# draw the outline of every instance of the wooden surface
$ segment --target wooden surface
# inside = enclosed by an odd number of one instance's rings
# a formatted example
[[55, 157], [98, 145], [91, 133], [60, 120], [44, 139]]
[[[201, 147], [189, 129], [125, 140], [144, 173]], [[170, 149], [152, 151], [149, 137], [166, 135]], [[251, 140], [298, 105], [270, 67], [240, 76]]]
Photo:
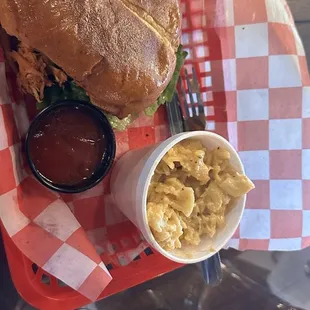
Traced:
[[310, 0], [287, 0], [288, 3], [290, 7], [296, 23], [296, 25], [302, 39], [308, 59], [308, 66], [310, 69]]

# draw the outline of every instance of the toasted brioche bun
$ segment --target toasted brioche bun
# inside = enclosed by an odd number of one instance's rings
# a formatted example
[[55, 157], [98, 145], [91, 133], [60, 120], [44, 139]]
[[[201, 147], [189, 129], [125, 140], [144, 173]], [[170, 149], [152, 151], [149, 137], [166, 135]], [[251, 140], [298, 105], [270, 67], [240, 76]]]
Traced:
[[60, 67], [82, 87], [86, 90], [91, 99], [92, 103], [113, 114], [122, 118], [133, 112], [139, 112], [154, 103], [169, 82], [175, 69], [176, 59], [175, 53], [180, 42], [180, 26], [181, 18], [178, 0], [55, 0], [51, 1], [33, 0], [0, 0], [0, 21], [2, 25], [9, 34], [15, 36], [24, 43], [46, 55], [49, 59]]

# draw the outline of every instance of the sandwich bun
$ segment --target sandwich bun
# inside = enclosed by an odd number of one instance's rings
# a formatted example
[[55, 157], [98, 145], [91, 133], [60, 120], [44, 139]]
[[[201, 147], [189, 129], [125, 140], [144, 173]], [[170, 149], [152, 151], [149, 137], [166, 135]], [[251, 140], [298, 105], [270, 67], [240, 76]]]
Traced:
[[122, 118], [134, 112], [138, 113], [154, 103], [171, 79], [176, 63], [176, 52], [180, 42], [181, 16], [178, 0], [55, 0], [51, 1], [33, 0], [0, 0], [0, 23], [7, 33], [18, 38], [21, 42], [42, 53], [58, 66], [80, 86], [84, 88], [93, 103], [108, 112]]

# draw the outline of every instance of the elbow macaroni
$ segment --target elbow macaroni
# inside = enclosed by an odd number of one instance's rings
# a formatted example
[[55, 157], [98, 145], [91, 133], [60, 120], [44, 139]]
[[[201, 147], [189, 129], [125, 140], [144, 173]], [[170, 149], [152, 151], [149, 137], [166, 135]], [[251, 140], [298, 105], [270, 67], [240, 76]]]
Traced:
[[200, 141], [190, 139], [181, 142], [169, 150], [156, 168], [148, 191], [147, 206], [147, 216], [149, 225], [154, 236], [159, 245], [166, 250], [171, 250], [182, 247], [182, 243], [198, 245], [203, 234], [213, 238], [218, 228], [225, 227], [225, 215], [229, 210], [233, 201], [253, 189], [254, 185], [247, 177], [236, 172], [229, 164], [230, 153], [220, 147], [210, 151], [203, 146]]

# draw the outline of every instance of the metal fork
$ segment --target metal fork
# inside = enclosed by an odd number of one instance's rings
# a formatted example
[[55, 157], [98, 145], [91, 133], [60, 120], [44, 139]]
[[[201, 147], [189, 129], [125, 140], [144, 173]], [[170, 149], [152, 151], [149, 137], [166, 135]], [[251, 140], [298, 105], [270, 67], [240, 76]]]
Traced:
[[[190, 102], [188, 104], [186, 97], [186, 91], [181, 77], [178, 82], [178, 96], [176, 93], [172, 102], [167, 105], [168, 115], [171, 133], [173, 135], [186, 131], [205, 130], [206, 128], [206, 119], [203, 102], [201, 98], [200, 89], [196, 70], [193, 67], [192, 72], [193, 72], [191, 80], [186, 69], [185, 74], [189, 98]], [[222, 275], [221, 262], [219, 252], [201, 263], [203, 277], [206, 284], [214, 286], [220, 283], [222, 279]], [[183, 107], [183, 123], [182, 120], [181, 104]], [[190, 107], [192, 110], [192, 116], [190, 112]]]
[[[194, 67], [192, 69], [192, 79], [190, 79], [189, 75], [187, 70], [185, 68], [185, 75], [188, 91], [189, 98], [190, 102], [187, 102], [186, 93], [182, 79], [180, 77], [178, 82], [178, 86], [180, 103], [183, 107], [184, 112], [183, 117], [185, 131], [189, 131], [204, 130], [206, 129], [206, 118], [204, 110], [204, 105], [201, 96], [200, 92], [200, 88], [196, 71]], [[193, 111], [191, 116], [190, 109]]]

